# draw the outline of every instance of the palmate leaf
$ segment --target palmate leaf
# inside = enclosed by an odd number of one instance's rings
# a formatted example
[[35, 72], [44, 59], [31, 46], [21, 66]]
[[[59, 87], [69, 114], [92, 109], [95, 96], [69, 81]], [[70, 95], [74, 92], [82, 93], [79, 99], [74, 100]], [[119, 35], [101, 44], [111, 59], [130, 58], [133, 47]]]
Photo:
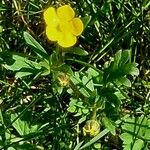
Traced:
[[40, 69], [41, 68], [39, 64], [33, 61], [31, 61], [24, 57], [17, 55], [13, 54], [15, 55], [12, 55], [12, 60], [13, 60], [12, 64], [8, 65], [7, 64], [3, 66], [6, 68], [6, 69], [14, 71], [18, 71], [23, 68], [33, 68]]
[[31, 75], [34, 74], [32, 75], [37, 75], [39, 73], [44, 76], [50, 74], [50, 66], [48, 62], [44, 60], [39, 62], [32, 61], [28, 59], [25, 57], [19, 56], [21, 55], [15, 55], [15, 54], [10, 57], [12, 57], [11, 59], [11, 63], [7, 62], [7, 64], [3, 65], [7, 70], [11, 70], [16, 72], [16, 77], [19, 78], [20, 78]]
[[[117, 119], [117, 118], [119, 115], [119, 108], [121, 103], [121, 99], [114, 93], [117, 92], [115, 88], [111, 86], [107, 86], [109, 87], [104, 87], [100, 90], [98, 91], [98, 95], [102, 96], [100, 97], [102, 98], [98, 101], [97, 106], [100, 107], [103, 105], [103, 106], [105, 113], [107, 117], [113, 120]], [[103, 101], [103, 104], [102, 103]]]
[[134, 118], [136, 117], [126, 119], [123, 125], [122, 124], [122, 129], [126, 131], [128, 131], [132, 134], [133, 132], [133, 134], [137, 134], [138, 131], [138, 135], [142, 137], [147, 133], [145, 133], [147, 128], [148, 130], [149, 128], [149, 119], [145, 118], [147, 117], [144, 118], [144, 116], [142, 116], [138, 118]]
[[[138, 150], [136, 149], [141, 150], [142, 150], [144, 146], [144, 141], [140, 140], [142, 139], [137, 139], [139, 140], [136, 140], [134, 146], [133, 144], [132, 150]], [[130, 142], [131, 138], [132, 138], [129, 134], [127, 135], [123, 134], [125, 135], [122, 135], [121, 139], [124, 140], [126, 140], [126, 142]], [[123, 144], [123, 150], [127, 150], [131, 149], [132, 144], [131, 143], [127, 144], [123, 142], [124, 146]], [[129, 139], [128, 140], [128, 138], [129, 138]]]
[[131, 76], [136, 75], [136, 77], [139, 73], [139, 71], [137, 67], [137, 63], [132, 63], [130, 62], [131, 58], [130, 52], [129, 50], [121, 51], [121, 50], [117, 52], [114, 58], [114, 60], [109, 66], [109, 67], [104, 70], [104, 73], [103, 77], [104, 81], [105, 84], [109, 82], [114, 82], [118, 81], [119, 82], [123, 85], [127, 86], [131, 86], [131, 85], [130, 81], [126, 78], [126, 75], [133, 75]]
[[[22, 136], [26, 135], [30, 133], [36, 132], [38, 130], [38, 126], [37, 125], [29, 127], [29, 125], [26, 121], [22, 121], [19, 117], [12, 125], [16, 130], [20, 136]], [[17, 116], [17, 114], [12, 114], [11, 117], [12, 122]]]
[[131, 144], [131, 143], [133, 139], [132, 135], [127, 133], [124, 133], [120, 135], [120, 137], [123, 142], [123, 144], [127, 144], [125, 145]]
[[[135, 118], [136, 117], [130, 118], [125, 119], [125, 121], [122, 126], [123, 132], [120, 136], [120, 137], [123, 142], [123, 144], [124, 150], [127, 150], [130, 146], [131, 148], [131, 146], [133, 142], [133, 140], [135, 137], [136, 135], [136, 140], [133, 146], [133, 150], [139, 149], [140, 150], [141, 150], [143, 146], [144, 148], [144, 142], [147, 140], [150, 140], [150, 135], [149, 137], [150, 129], [150, 125], [149, 127], [150, 120], [147, 118], [143, 116], [139, 116], [141, 117]], [[145, 141], [144, 140], [145, 138]]]
[[[106, 108], [108, 108], [108, 106], [111, 107], [119, 108], [117, 107], [119, 107], [121, 102], [118, 98], [114, 93], [116, 92], [115, 88], [114, 88], [110, 86], [111, 87], [105, 87], [98, 93], [102, 96], [100, 97], [104, 97], [107, 103], [104, 105], [108, 105]], [[112, 113], [111, 111], [110, 113]]]
[[36, 62], [29, 60], [27, 58], [17, 55], [12, 55], [12, 60], [13, 60], [12, 64], [5, 64], [4, 67], [9, 70], [16, 71], [17, 73], [16, 72], [16, 77], [23, 78], [21, 77], [27, 76], [32, 74], [36, 74], [35, 75], [40, 72], [42, 68], [40, 64]]

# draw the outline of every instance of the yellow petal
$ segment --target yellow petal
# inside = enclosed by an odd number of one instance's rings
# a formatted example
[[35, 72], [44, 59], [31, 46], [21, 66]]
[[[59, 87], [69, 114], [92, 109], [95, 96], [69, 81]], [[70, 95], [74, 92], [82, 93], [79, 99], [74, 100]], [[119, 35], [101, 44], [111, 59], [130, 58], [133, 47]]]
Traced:
[[60, 19], [66, 21], [70, 21], [72, 18], [73, 20], [73, 18], [75, 15], [75, 13], [73, 9], [68, 5], [66, 5], [59, 7], [57, 10], [57, 14]]
[[80, 18], [75, 18], [70, 21], [70, 26], [72, 34], [73, 34], [77, 36], [80, 35], [83, 31], [83, 27], [84, 29], [83, 24]]
[[59, 19], [54, 8], [53, 7], [49, 7], [44, 13], [44, 19], [47, 25], [56, 26], [58, 25], [59, 21]]
[[57, 41], [59, 39], [60, 35], [60, 33], [57, 29], [57, 28], [51, 26], [47, 26], [46, 29], [46, 34], [49, 40], [53, 41]]
[[68, 32], [64, 31], [66, 32], [61, 32], [61, 35], [59, 39], [58, 40], [58, 44], [63, 47], [65, 48], [73, 46], [76, 42], [77, 40], [76, 36], [74, 36], [71, 32], [67, 31]]

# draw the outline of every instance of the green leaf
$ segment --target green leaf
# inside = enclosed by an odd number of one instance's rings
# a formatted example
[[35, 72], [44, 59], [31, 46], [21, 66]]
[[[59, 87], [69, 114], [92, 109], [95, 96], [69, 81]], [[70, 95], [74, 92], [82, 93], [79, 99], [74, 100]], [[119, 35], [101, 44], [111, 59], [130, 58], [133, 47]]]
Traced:
[[109, 82], [114, 82], [114, 81], [119, 83], [123, 83], [121, 84], [129, 87], [131, 86], [131, 85], [130, 81], [126, 78], [125, 77], [126, 75], [130, 75], [134, 76], [135, 75], [137, 76], [139, 73], [139, 69], [138, 71], [137, 65], [136, 63], [132, 63], [130, 62], [131, 56], [130, 52], [129, 50], [123, 51], [121, 51], [121, 50], [117, 52], [114, 58], [114, 61], [112, 62], [111, 63], [104, 71], [103, 77], [104, 81], [105, 84]]
[[85, 115], [84, 117], [80, 118], [78, 122], [78, 124], [80, 124], [84, 122], [87, 118]]
[[83, 103], [84, 102], [80, 101], [75, 104], [75, 105], [80, 108], [85, 108], [83, 105]]
[[85, 114], [87, 114], [89, 111], [89, 109], [85, 109], [87, 108], [83, 109], [82, 108], [82, 112]]
[[17, 150], [15, 148], [11, 147], [9, 147], [8, 150]]
[[132, 135], [128, 133], [124, 133], [120, 135], [120, 137], [123, 142], [123, 144], [131, 144], [131, 143], [133, 139]]
[[130, 144], [126, 144], [128, 145], [123, 145], [123, 150], [130, 150], [131, 146]]
[[92, 82], [95, 84], [100, 85], [98, 84], [102, 83], [103, 77], [103, 73], [98, 72], [95, 70], [91, 68], [90, 68], [86, 71], [88, 75], [89, 80], [91, 78], [92, 78]]
[[41, 69], [41, 66], [37, 63], [33, 61], [27, 59], [27, 58], [17, 55], [13, 55], [12, 57], [13, 61], [14, 61], [12, 65], [4, 65], [5, 68], [9, 70], [16, 71], [18, 71], [23, 68], [37, 69]]
[[75, 106], [71, 106], [67, 109], [68, 111], [68, 112], [72, 113], [76, 112], [76, 107]]
[[79, 101], [77, 99], [71, 98], [70, 99], [69, 107], [70, 106], [77, 105], [75, 104]]
[[50, 55], [50, 65], [53, 66], [58, 66], [59, 64], [58, 65], [59, 59], [58, 61], [58, 56], [55, 51]]
[[130, 61], [131, 55], [130, 53], [132, 52], [129, 50], [124, 50], [126, 51], [122, 51], [120, 60], [119, 61], [119, 67], [120, 67], [126, 64]]
[[145, 133], [144, 138], [148, 139], [149, 141], [150, 139], [150, 119], [147, 120], [147, 125], [148, 125], [146, 129], [145, 128]]
[[[37, 132], [38, 128], [38, 125], [30, 126], [29, 128], [29, 123], [28, 125], [27, 121], [24, 121], [19, 118], [12, 124], [12, 125], [16, 130], [20, 136], [23, 136], [28, 134], [31, 133]], [[17, 114], [11, 114], [11, 121], [13, 121], [17, 116]]]
[[80, 141], [82, 142], [78, 143], [74, 149], [75, 150], [80, 150], [80, 148], [84, 141]]
[[94, 85], [92, 80], [90, 79], [92, 78], [86, 78], [88, 77], [84, 76], [83, 75], [82, 82], [90, 91], [94, 91]]
[[12, 57], [14, 61], [13, 64], [9, 65], [5, 64], [7, 65], [4, 65], [5, 68], [9, 70], [16, 71], [17, 71], [16, 75], [14, 75], [18, 78], [20, 78], [30, 75], [36, 75], [41, 73], [42, 75], [42, 68], [40, 64], [36, 62], [29, 60], [27, 58], [17, 55], [13, 55]]
[[143, 116], [141, 116], [137, 118], [134, 117], [130, 118], [130, 117], [125, 119], [125, 121], [122, 126], [122, 128], [124, 132], [121, 136], [122, 141], [123, 139], [124, 146], [125, 148], [123, 149], [127, 149], [127, 147], [131, 147], [131, 146], [133, 142], [133, 136], [134, 138], [137, 133], [136, 140], [133, 146], [133, 150], [139, 149], [140, 150], [144, 147], [144, 141], [140, 139], [142, 138], [143, 139], [145, 138], [147, 141], [148, 139], [147, 134], [149, 137], [149, 119], [146, 117], [142, 115]]
[[65, 64], [62, 65], [55, 68], [55, 70], [53, 69], [55, 71], [62, 72], [68, 75], [73, 75], [73, 71], [72, 71], [71, 67]]
[[84, 148], [88, 147], [100, 139], [106, 135], [109, 131], [108, 129], [104, 129], [103, 131], [98, 134], [98, 135], [93, 138], [88, 142], [81, 147], [80, 150], [82, 149], [86, 149]]
[[119, 100], [127, 99], [126, 98], [120, 91], [116, 91], [118, 92], [115, 92], [115, 94]]
[[143, 80], [141, 81], [144, 86], [145, 87], [149, 89], [150, 89], [150, 82], [148, 81]]
[[27, 32], [24, 32], [23, 35], [26, 42], [26, 43], [35, 48], [34, 50], [33, 48], [34, 51], [40, 58], [48, 60], [49, 57], [47, 53], [43, 47]]
[[89, 97], [90, 97], [90, 95], [84, 88], [80, 88], [80, 91], [84, 96]]
[[[136, 140], [132, 148], [132, 150], [142, 150], [142, 149], [144, 146], [144, 141], [140, 139], [139, 139], [137, 140]], [[132, 143], [123, 143], [123, 148], [124, 146], [123, 150], [127, 150], [131, 149]], [[125, 138], [130, 138], [132, 137], [127, 137], [127, 135]], [[146, 148], [145, 150], [147, 150]], [[126, 139], [126, 140], [127, 140], [128, 139]]]
[[50, 65], [51, 64], [47, 63], [47, 61], [41, 61], [39, 64], [43, 69], [44, 67], [42, 75], [44, 76], [49, 75], [51, 70], [50, 69]]
[[115, 128], [115, 123], [110, 120], [109, 118], [105, 117], [102, 119], [105, 126], [114, 136], [116, 133], [116, 128], [115, 130], [116, 126]]
[[74, 47], [74, 48], [67, 49], [69, 50], [65, 52], [70, 53], [78, 55], [84, 56], [88, 55], [88, 52], [83, 49], [78, 47]]
[[137, 63], [130, 63], [123, 65], [121, 70], [121, 68], [120, 66], [121, 71], [120, 69], [120, 74], [123, 75], [131, 74], [133, 76], [134, 75], [138, 76], [136, 75], [139, 75], [139, 71], [137, 67]]
[[93, 77], [97, 77], [99, 74], [100, 73], [91, 68], [90, 67], [87, 71], [88, 75]]
[[89, 14], [88, 16], [86, 16], [82, 18], [81, 18], [83, 22], [84, 26], [84, 29], [87, 27], [90, 22], [92, 18]]
[[101, 10], [102, 12], [106, 14], [109, 10], [110, 12], [110, 5], [111, 1], [110, 0], [106, 2], [102, 5]]
[[143, 136], [144, 135], [146, 130], [148, 126], [148, 121], [146, 117], [142, 116], [141, 116], [137, 118], [133, 117], [134, 118], [127, 118], [124, 123], [123, 122], [122, 129], [124, 129], [125, 131], [129, 131], [132, 135], [132, 133], [135, 134], [138, 132], [138, 136]]
[[128, 86], [126, 87], [131, 87], [131, 83], [130, 80], [125, 77], [122, 77], [118, 78], [118, 81], [123, 85]]
[[9, 70], [16, 71], [17, 71], [16, 76], [17, 78], [21, 78], [32, 74], [36, 74], [40, 72], [41, 71], [41, 67], [39, 63], [29, 60], [27, 58], [17, 55], [12, 55], [13, 64], [9, 65], [5, 64], [7, 65], [4, 65], [5, 68]]
[[95, 143], [94, 146], [95, 149], [99, 149], [100, 150], [101, 148], [101, 143]]
[[136, 141], [134, 145], [132, 150], [142, 150], [142, 149], [144, 146], [144, 141], [140, 139], [136, 140]]
[[112, 69], [117, 69], [118, 66], [122, 55], [122, 51], [120, 49], [115, 55], [114, 60], [114, 64], [116, 66]]
[[17, 78], [22, 78], [26, 76], [32, 75], [32, 72], [23, 72], [19, 71], [21, 72], [17, 72], [15, 76]]
[[80, 111], [78, 112], [73, 116], [75, 117], [82, 116], [82, 114]]
[[[122, 150], [127, 150], [131, 149], [133, 138], [130, 136], [125, 134], [121, 136], [121, 139], [126, 141], [123, 142], [123, 145], [124, 149]], [[132, 150], [142, 150], [142, 149], [144, 146], [144, 141], [140, 139], [139, 139], [137, 140], [136, 140], [133, 146]]]
[[[21, 136], [23, 136], [30, 133], [30, 129], [27, 123], [28, 122], [22, 121], [19, 117], [12, 125], [20, 135]], [[11, 117], [11, 121], [13, 121], [17, 116], [17, 114], [12, 114]]]
[[[106, 87], [108, 88], [104, 88], [100, 91], [100, 95], [106, 99], [107, 100], [106, 103], [107, 101], [106, 107], [110, 107], [111, 106], [118, 108], [119, 107], [121, 102], [120, 103], [120, 99], [118, 99], [118, 97], [114, 94], [116, 90], [115, 89], [111, 87]], [[108, 105], [110, 106], [107, 106]]]

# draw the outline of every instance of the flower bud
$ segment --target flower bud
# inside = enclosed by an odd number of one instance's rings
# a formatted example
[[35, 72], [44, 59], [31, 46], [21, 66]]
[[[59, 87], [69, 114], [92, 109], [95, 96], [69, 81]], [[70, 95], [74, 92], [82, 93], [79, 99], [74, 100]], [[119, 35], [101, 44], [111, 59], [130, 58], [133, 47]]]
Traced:
[[62, 87], [65, 87], [69, 85], [69, 78], [66, 74], [62, 73], [58, 75], [58, 79], [59, 83]]
[[92, 136], [96, 136], [100, 131], [100, 127], [99, 123], [95, 120], [88, 120], [83, 128], [83, 133], [85, 137], [87, 135]]

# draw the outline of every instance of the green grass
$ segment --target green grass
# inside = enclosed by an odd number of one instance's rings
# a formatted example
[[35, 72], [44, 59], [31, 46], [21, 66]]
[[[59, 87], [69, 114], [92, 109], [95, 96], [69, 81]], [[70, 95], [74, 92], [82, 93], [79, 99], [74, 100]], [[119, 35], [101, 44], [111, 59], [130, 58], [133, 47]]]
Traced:
[[[84, 149], [101, 149], [136, 150], [134, 149], [147, 150], [150, 146], [150, 115], [150, 50], [150, 4], [149, 0], [104, 0], [100, 1], [96, 0], [69, 0], [62, 1], [54, 0], [30, 0], [26, 1], [18, 0], [9, 1], [3, 0], [0, 3], [0, 83], [0, 149], [7, 150], [28, 150], [73, 149], [77, 150]], [[45, 23], [43, 17], [43, 13], [49, 6], [58, 7], [65, 4], [69, 4], [75, 11], [77, 16], [81, 17], [84, 24], [84, 31], [78, 39], [78, 42], [72, 48], [64, 49], [60, 48], [57, 43], [48, 40], [45, 33]], [[87, 120], [95, 119], [100, 124], [100, 131], [94, 138], [89, 135], [83, 136], [83, 129]], [[68, 82], [67, 86], [62, 87], [59, 82], [64, 79]]]

